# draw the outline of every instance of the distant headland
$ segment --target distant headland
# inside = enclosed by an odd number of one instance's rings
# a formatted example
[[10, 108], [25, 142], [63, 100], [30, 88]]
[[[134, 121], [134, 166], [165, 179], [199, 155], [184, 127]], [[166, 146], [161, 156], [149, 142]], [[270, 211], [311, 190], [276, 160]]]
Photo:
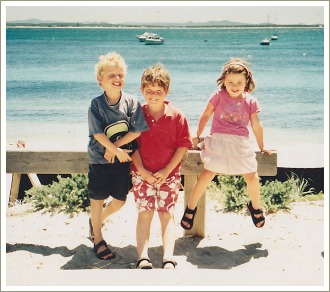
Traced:
[[183, 28], [216, 28], [245, 27], [249, 28], [256, 27], [322, 27], [325, 25], [321, 24], [317, 24], [309, 25], [301, 23], [297, 24], [282, 24], [280, 25], [268, 22], [264, 23], [254, 24], [241, 23], [237, 22], [233, 22], [225, 20], [221, 21], [196, 22], [174, 23], [167, 22], [157, 23], [135, 23], [131, 22], [116, 24], [104, 22], [68, 22], [48, 21], [44, 21], [36, 19], [27, 19], [29, 20], [11, 21], [6, 21], [6, 27], [65, 27], [108, 28], [121, 28], [125, 27], [130, 28], [141, 28], [139, 27], [148, 28], [164, 28], [168, 27]]

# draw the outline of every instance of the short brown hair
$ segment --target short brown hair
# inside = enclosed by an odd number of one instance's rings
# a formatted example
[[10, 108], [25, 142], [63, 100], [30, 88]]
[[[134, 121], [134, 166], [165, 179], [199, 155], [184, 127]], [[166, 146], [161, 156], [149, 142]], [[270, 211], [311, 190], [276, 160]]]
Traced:
[[141, 87], [143, 88], [148, 85], [151, 84], [155, 85], [156, 84], [163, 88], [164, 90], [168, 92], [169, 91], [170, 83], [170, 78], [169, 74], [167, 70], [164, 66], [163, 64], [158, 63], [146, 69], [143, 73], [141, 79]]

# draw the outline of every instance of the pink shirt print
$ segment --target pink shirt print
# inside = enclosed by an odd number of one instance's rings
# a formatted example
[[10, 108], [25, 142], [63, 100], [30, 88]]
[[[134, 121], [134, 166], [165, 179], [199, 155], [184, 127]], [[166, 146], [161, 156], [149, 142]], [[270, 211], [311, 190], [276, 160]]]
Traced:
[[250, 115], [261, 111], [260, 105], [256, 99], [249, 93], [245, 93], [245, 97], [237, 99], [235, 98], [231, 98], [226, 90], [224, 89], [213, 92], [208, 102], [213, 105], [215, 109], [211, 129], [211, 134], [215, 133], [219, 133], [235, 135], [249, 137], [248, 125], [250, 120]]

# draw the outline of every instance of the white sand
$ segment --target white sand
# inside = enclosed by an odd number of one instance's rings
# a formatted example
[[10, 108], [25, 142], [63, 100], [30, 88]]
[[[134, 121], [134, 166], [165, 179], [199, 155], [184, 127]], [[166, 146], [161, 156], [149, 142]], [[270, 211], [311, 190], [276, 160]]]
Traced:
[[239, 214], [223, 212], [217, 202], [207, 199], [206, 237], [202, 239], [197, 237], [183, 237], [183, 231], [179, 224], [184, 209], [183, 202], [183, 194], [181, 194], [175, 214], [177, 225], [177, 239], [175, 249], [175, 257], [178, 263], [177, 270], [165, 271], [161, 269], [162, 245], [158, 217], [155, 215], [152, 227], [149, 254], [155, 269], [147, 271], [133, 269], [136, 256], [135, 226], [137, 216], [133, 199], [129, 197], [127, 204], [106, 223], [104, 230], [105, 238], [118, 255], [114, 261], [98, 261], [92, 250], [92, 244], [88, 239], [88, 214], [84, 213], [72, 218], [64, 214], [51, 214], [47, 212], [28, 212], [28, 204], [7, 209], [6, 222], [6, 242], [7, 252], [5, 258], [6, 262], [2, 267], [5, 277], [1, 284], [11, 289], [24, 290], [33, 287], [44, 290], [67, 286], [65, 290], [76, 289], [89, 291], [94, 290], [155, 290], [174, 285], [170, 290], [200, 290], [202, 286], [208, 286], [204, 289], [230, 290], [234, 288], [248, 290], [255, 286], [255, 290], [280, 289], [289, 290], [298, 285], [301, 291], [305, 289], [315, 291], [329, 284], [329, 265], [327, 229], [324, 225], [324, 210], [323, 201], [311, 203], [294, 203], [289, 213], [283, 211], [267, 216], [264, 228], [260, 229], [255, 228], [250, 217], [243, 212]]

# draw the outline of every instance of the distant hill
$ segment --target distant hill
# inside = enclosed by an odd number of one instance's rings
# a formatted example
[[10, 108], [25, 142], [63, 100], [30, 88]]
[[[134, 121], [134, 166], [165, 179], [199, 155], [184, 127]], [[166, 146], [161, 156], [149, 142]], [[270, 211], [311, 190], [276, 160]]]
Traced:
[[246, 24], [248, 23], [233, 22], [226, 20], [219, 21], [197, 22], [191, 22], [191, 21], [183, 23], [163, 22], [154, 22], [150, 23], [144, 22], [127, 22], [116, 24], [104, 22], [74, 22], [48, 21], [36, 19], [26, 19], [28, 20], [6, 21], [7, 26], [49, 26], [53, 27], [60, 26], [69, 26], [82, 27], [86, 26], [91, 27], [96, 27], [100, 26], [105, 27], [119, 27], [123, 26], [136, 27], [142, 27], [140, 26], [149, 27], [236, 27], [269, 26], [319, 26], [319, 24], [311, 25], [300, 24], [294, 25], [276, 25], [272, 23]]

